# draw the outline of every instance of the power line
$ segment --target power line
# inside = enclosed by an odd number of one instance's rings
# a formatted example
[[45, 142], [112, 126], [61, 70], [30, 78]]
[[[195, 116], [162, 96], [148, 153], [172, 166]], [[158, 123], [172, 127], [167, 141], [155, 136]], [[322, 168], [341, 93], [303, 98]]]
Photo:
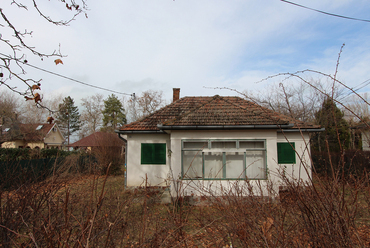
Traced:
[[[86, 83], [69, 77], [44, 69], [30, 64], [20, 60], [17, 60], [17, 61], [22, 63], [22, 64], [26, 65], [35, 69], [37, 69], [50, 74], [67, 79], [71, 81], [73, 81], [83, 85], [98, 89], [108, 91], [113, 93], [120, 94], [124, 95], [133, 96], [134, 93], [132, 94], [120, 92], [97, 86]], [[6, 55], [0, 53], [1, 55], [6, 56]]]
[[368, 79], [358, 85], [352, 88], [352, 90], [350, 91], [344, 96], [341, 98], [343, 99], [351, 95], [351, 94], [358, 93], [356, 92], [363, 88], [369, 85], [370, 83], [370, 79]]
[[51, 74], [67, 79], [71, 81], [72, 81], [91, 87], [96, 88], [98, 89], [107, 91], [119, 94], [132, 96], [132, 94], [120, 92], [112, 90], [97, 86], [89, 84], [83, 82], [66, 76], [53, 72], [49, 71], [45, 69], [40, 68], [36, 66], [28, 64], [29, 63], [23, 63], [26, 65], [31, 67], [48, 73]]
[[370, 22], [370, 20], [364, 19], [362, 19], [350, 17], [339, 15], [327, 12], [316, 9], [315, 9], [305, 6], [292, 2], [284, 0], [280, 0], [280, 1], [293, 5], [303, 8], [318, 12], [324, 14], [336, 17], [347, 19], [353, 20], [366, 22]]

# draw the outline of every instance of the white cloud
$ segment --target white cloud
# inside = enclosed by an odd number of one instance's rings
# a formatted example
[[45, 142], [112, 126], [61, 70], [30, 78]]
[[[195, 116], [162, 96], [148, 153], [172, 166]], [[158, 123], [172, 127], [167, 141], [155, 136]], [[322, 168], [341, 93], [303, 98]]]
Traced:
[[[182, 1], [151, 1], [147, 0], [125, 1], [111, 0], [107, 1], [88, 1], [90, 10], [88, 20], [81, 16], [68, 27], [55, 27], [40, 21], [38, 16], [26, 17], [35, 32], [32, 42], [47, 51], [51, 51], [61, 43], [62, 52], [69, 55], [63, 59], [64, 65], [55, 65], [52, 59], [40, 61], [36, 58], [29, 58], [30, 62], [42, 68], [98, 86], [122, 92], [139, 94], [147, 89], [162, 90], [167, 98], [171, 99], [173, 86], [181, 88], [181, 95], [199, 95], [228, 94], [228, 92], [204, 88], [225, 86], [240, 90], [262, 88], [265, 84], [252, 84], [268, 76], [281, 72], [292, 72], [308, 68], [333, 73], [340, 46], [343, 42], [347, 43], [343, 55], [339, 76], [349, 84], [354, 77], [356, 82], [370, 78], [368, 70], [370, 53], [368, 49], [368, 37], [364, 34], [369, 32], [370, 25], [358, 22], [327, 16], [278, 1], [243, 1], [239, 0], [225, 1], [196, 0]], [[28, 75], [43, 78], [45, 93], [57, 91], [78, 99], [97, 92], [109, 94], [68, 80], [41, 72], [32, 70]], [[367, 1], [344, 0], [340, 1], [310, 1], [296, 0], [297, 3], [326, 11], [362, 17], [370, 11]], [[56, 4], [52, 4], [48, 7], [52, 14], [61, 17]], [[25, 24], [23, 18], [19, 23]]]

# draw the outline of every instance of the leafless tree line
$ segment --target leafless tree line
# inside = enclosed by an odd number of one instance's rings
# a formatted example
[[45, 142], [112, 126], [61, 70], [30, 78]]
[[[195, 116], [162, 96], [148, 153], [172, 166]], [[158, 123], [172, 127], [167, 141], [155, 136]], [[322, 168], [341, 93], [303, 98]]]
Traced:
[[[43, 104], [48, 108], [36, 108], [32, 102], [25, 101], [12, 91], [4, 90], [0, 92], [0, 125], [10, 125], [15, 122], [26, 123], [46, 123], [47, 117], [54, 114], [49, 110], [57, 111], [60, 103], [61, 103], [64, 97], [60, 95], [51, 96], [43, 99]], [[165, 105], [166, 101], [163, 97], [163, 93], [159, 91], [147, 90], [140, 95], [134, 98], [122, 98], [121, 101], [124, 107], [129, 122], [135, 121], [152, 113]], [[80, 137], [86, 136], [100, 130], [102, 126], [104, 103], [104, 96], [98, 93], [81, 99], [81, 115], [80, 120], [83, 124], [80, 133]]]

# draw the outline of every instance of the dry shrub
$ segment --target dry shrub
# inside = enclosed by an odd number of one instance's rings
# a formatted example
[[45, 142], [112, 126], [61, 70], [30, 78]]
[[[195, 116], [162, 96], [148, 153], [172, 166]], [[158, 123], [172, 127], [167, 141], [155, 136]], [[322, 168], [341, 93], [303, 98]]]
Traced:
[[122, 168], [124, 164], [124, 158], [125, 160], [124, 151], [124, 147], [125, 143], [120, 139], [117, 134], [100, 132], [94, 134], [97, 134], [93, 136], [94, 140], [94, 146], [91, 151], [92, 155], [96, 158], [97, 162], [101, 168], [101, 172], [104, 176], [107, 172], [108, 165], [110, 165], [109, 173], [116, 175], [122, 173]]
[[[207, 191], [203, 197], [207, 194], [208, 205], [172, 204], [160, 204], [160, 196], [164, 189], [160, 188], [144, 187], [123, 191], [123, 176], [97, 176], [92, 175], [87, 178], [65, 178], [55, 177], [37, 184], [24, 185], [16, 190], [9, 192], [1, 191], [1, 220], [0, 224], [1, 244], [5, 247], [15, 246], [34, 247], [179, 247], [354, 247], [370, 245], [369, 232], [369, 194], [370, 190], [367, 177], [346, 182], [336, 181], [331, 178], [316, 178], [314, 184], [304, 184], [293, 181], [286, 181], [284, 202], [277, 198], [260, 197], [259, 190], [249, 185], [243, 187], [236, 183], [231, 186], [234, 188], [221, 196], [213, 196]], [[269, 187], [270, 195], [277, 194]]]

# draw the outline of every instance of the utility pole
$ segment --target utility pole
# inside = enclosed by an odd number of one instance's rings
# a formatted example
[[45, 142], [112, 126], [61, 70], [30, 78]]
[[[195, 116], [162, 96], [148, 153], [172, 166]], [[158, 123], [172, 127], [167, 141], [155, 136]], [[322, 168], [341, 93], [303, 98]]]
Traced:
[[[67, 132], [68, 138], [67, 145], [71, 144], [70, 143], [70, 129], [69, 118], [69, 114], [70, 113], [66, 112], [67, 118], [67, 122], [68, 134]], [[69, 148], [68, 146], [68, 150], [69, 152]]]

